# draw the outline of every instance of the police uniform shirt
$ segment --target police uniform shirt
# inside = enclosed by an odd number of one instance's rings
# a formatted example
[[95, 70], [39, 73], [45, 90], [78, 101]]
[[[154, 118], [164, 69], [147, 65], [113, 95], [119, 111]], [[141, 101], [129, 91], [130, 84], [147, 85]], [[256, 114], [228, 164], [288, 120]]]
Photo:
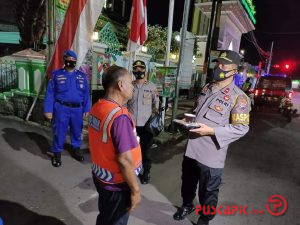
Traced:
[[44, 104], [44, 111], [52, 114], [55, 101], [57, 100], [65, 102], [74, 103], [82, 103], [83, 108], [83, 112], [89, 112], [90, 108], [90, 101], [89, 88], [86, 74], [78, 70], [74, 70], [74, 72], [69, 72], [64, 69], [59, 69], [52, 72], [52, 75], [47, 87]]
[[143, 84], [138, 84], [134, 81], [133, 99], [129, 100], [127, 106], [129, 111], [132, 115], [132, 117], [137, 127], [138, 126], [144, 126], [150, 117], [152, 113], [152, 111], [153, 105], [157, 110], [159, 107], [159, 100], [157, 91], [156, 87], [153, 83], [149, 81], [145, 81], [145, 83]]
[[202, 123], [213, 128], [215, 133], [215, 136], [204, 136], [200, 137], [195, 134], [190, 133], [187, 148], [185, 155], [188, 157], [196, 160], [202, 164], [212, 168], [224, 168], [228, 145], [245, 135], [249, 129], [249, 120], [250, 102], [247, 96], [232, 82], [230, 85], [220, 90], [218, 90], [216, 86], [210, 86], [208, 85], [204, 87], [198, 100], [198, 105], [195, 110], [196, 116], [196, 122]]

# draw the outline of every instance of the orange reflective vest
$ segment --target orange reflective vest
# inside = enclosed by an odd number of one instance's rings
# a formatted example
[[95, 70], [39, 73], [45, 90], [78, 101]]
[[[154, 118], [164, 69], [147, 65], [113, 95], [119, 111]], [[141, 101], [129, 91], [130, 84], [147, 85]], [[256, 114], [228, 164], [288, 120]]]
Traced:
[[[116, 184], [125, 182], [125, 181], [121, 173], [120, 167], [117, 161], [117, 156], [115, 148], [112, 141], [111, 132], [111, 127], [115, 118], [123, 114], [128, 115], [130, 119], [131, 117], [126, 107], [123, 107], [111, 101], [105, 99], [101, 99], [93, 106], [90, 112], [88, 123], [89, 142], [92, 162], [93, 162], [92, 169], [93, 174], [101, 181], [105, 183], [112, 184]], [[142, 161], [140, 145], [137, 146], [137, 147], [131, 150], [133, 165], [132, 165], [137, 175], [139, 174], [142, 168]], [[134, 124], [131, 118], [133, 126], [134, 131], [136, 135], [136, 133]]]

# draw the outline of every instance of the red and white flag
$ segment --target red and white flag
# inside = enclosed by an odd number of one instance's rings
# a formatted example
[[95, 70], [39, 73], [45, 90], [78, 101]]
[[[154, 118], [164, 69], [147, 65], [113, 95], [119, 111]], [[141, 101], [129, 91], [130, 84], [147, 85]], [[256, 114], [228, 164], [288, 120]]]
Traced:
[[148, 0], [133, 0], [132, 2], [132, 6], [130, 20], [130, 32], [128, 46], [128, 51], [133, 52], [137, 50], [138, 48], [144, 44], [146, 40], [148, 35], [147, 32], [147, 12], [146, 1]]
[[71, 0], [65, 16], [65, 18], [58, 40], [57, 40], [54, 52], [47, 70], [48, 76], [53, 70], [61, 68], [64, 64], [63, 59], [63, 55], [66, 50], [70, 49], [74, 51], [77, 55], [77, 68], [81, 65], [84, 59], [87, 52], [92, 44], [92, 37], [95, 25], [101, 13], [105, 0]]

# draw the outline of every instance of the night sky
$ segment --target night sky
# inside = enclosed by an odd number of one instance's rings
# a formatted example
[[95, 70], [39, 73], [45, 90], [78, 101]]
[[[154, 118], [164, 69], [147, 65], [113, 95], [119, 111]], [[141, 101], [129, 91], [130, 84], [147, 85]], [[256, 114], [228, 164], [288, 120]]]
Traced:
[[[300, 75], [300, 0], [254, 0], [256, 7], [256, 18], [257, 20], [256, 29], [254, 33], [261, 48], [268, 52], [271, 46], [271, 42], [274, 41], [274, 55], [272, 64], [280, 64], [282, 67], [285, 63], [292, 65], [289, 73], [292, 75]], [[149, 24], [159, 24], [163, 26], [167, 26], [168, 20], [168, 10], [169, 0], [164, 0], [160, 1], [156, 0], [148, 0], [148, 18]], [[246, 49], [245, 60], [254, 65], [258, 64], [260, 57], [252, 43], [248, 41], [243, 36], [241, 44], [241, 48]], [[173, 29], [178, 31], [181, 27], [183, 10], [184, 0], [175, 0], [174, 22]], [[273, 73], [280, 72], [273, 69]]]

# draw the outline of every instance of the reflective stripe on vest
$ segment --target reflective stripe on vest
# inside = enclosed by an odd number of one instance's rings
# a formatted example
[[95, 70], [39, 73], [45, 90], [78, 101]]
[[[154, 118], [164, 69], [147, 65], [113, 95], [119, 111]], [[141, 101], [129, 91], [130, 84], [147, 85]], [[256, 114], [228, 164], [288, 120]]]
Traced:
[[92, 167], [92, 171], [96, 177], [105, 182], [111, 182], [113, 179], [114, 174], [107, 170], [102, 168], [95, 164], [93, 164]]
[[139, 167], [135, 169], [135, 172], [137, 176], [141, 173], [141, 171], [143, 168], [142, 164], [140, 167], [139, 165]]
[[103, 127], [103, 132], [102, 141], [103, 143], [107, 143], [108, 139], [108, 126], [111, 120], [117, 112], [121, 110], [121, 109], [122, 108], [118, 107], [116, 108], [110, 112], [105, 121]]

